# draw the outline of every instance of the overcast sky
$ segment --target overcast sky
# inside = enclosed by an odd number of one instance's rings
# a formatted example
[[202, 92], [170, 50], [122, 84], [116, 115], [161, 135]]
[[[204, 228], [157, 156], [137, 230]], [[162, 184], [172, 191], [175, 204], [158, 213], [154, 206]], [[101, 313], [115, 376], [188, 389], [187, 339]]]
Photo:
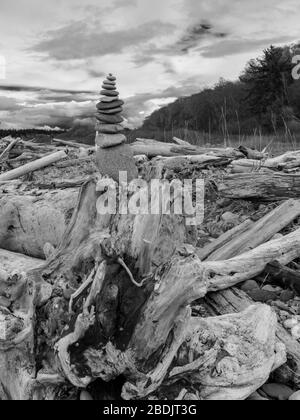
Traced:
[[[236, 79], [248, 60], [255, 57], [271, 44], [291, 43], [299, 40], [300, 8], [299, 0], [94, 0], [0, 0], [0, 55], [6, 59], [6, 78], [0, 81], [0, 127], [69, 126], [74, 119], [85, 122], [93, 114], [102, 79], [106, 73], [111, 72], [117, 76], [121, 97], [126, 99], [125, 112], [130, 124], [139, 125], [144, 117], [159, 106], [167, 103], [181, 96], [199, 92], [203, 87], [213, 85], [221, 78]], [[0, 78], [2, 73], [0, 57]]]

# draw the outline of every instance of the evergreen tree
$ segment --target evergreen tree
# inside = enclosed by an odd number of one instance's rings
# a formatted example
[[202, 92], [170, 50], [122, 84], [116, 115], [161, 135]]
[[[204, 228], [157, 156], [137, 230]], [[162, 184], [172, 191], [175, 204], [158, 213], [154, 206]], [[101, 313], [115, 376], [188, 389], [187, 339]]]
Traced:
[[272, 46], [265, 50], [262, 57], [250, 61], [240, 79], [247, 87], [248, 93], [246, 100], [252, 113], [257, 117], [261, 125], [266, 128], [281, 126], [284, 122], [289, 105], [288, 90], [289, 86], [293, 83], [292, 74], [292, 66], [291, 53], [288, 47], [284, 48]]

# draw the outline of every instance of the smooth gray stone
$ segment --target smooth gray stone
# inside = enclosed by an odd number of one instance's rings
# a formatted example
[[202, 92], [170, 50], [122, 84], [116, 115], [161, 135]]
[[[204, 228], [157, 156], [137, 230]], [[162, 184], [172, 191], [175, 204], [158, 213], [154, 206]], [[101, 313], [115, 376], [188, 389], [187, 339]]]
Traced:
[[114, 97], [119, 96], [119, 92], [115, 91], [111, 90], [113, 91], [107, 90], [101, 90], [100, 93], [101, 95], [110, 97]]
[[114, 147], [105, 148], [105, 149], [98, 147], [96, 155], [96, 162], [99, 170], [102, 175], [107, 175], [108, 176], [117, 182], [119, 181], [119, 172], [127, 172], [127, 176], [128, 182], [138, 178], [138, 170], [135, 164], [134, 157], [131, 147], [127, 144], [123, 144], [118, 146]]
[[119, 114], [107, 115], [109, 114], [103, 114], [99, 112], [96, 115], [96, 117], [100, 122], [110, 124], [118, 124], [123, 122], [124, 121], [123, 117]]

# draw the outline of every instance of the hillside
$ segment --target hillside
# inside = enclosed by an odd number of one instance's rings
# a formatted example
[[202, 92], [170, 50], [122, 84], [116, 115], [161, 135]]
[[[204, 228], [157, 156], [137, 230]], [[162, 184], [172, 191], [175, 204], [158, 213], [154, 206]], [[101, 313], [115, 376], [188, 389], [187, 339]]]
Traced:
[[221, 79], [213, 88], [205, 88], [200, 92], [189, 97], [180, 98], [173, 103], [157, 110], [147, 118], [140, 130], [145, 131], [163, 130], [170, 131], [183, 128], [208, 133], [217, 133], [223, 136], [242, 134], [252, 134], [256, 130], [267, 134], [288, 127], [294, 131], [300, 131], [298, 120], [300, 116], [300, 82], [292, 78], [292, 48], [276, 48], [272, 46], [265, 50], [262, 57], [250, 61], [238, 81], [228, 81]]

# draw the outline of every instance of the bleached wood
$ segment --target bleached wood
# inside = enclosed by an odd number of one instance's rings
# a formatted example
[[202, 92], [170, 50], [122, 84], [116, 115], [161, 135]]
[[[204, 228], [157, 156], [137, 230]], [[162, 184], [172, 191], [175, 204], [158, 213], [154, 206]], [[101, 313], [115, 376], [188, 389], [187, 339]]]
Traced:
[[277, 172], [271, 173], [254, 173], [235, 174], [224, 177], [223, 181], [218, 186], [220, 194], [224, 197], [234, 199], [252, 199], [270, 202], [270, 201], [283, 200], [291, 198], [300, 198], [300, 174], [285, 174]]
[[63, 159], [67, 157], [66, 153], [64, 151], [60, 151], [50, 155], [29, 163], [25, 165], [4, 173], [0, 174], [0, 181], [12, 180], [18, 178], [27, 174], [48, 166]]
[[237, 235], [222, 246], [217, 243], [222, 239], [219, 238], [210, 245], [212, 247], [216, 246], [216, 250], [210, 254], [209, 259], [213, 261], [229, 259], [239, 254], [241, 254], [251, 250], [273, 238], [274, 235], [279, 232], [287, 226], [300, 215], [300, 200], [288, 200], [270, 212], [239, 235]]

